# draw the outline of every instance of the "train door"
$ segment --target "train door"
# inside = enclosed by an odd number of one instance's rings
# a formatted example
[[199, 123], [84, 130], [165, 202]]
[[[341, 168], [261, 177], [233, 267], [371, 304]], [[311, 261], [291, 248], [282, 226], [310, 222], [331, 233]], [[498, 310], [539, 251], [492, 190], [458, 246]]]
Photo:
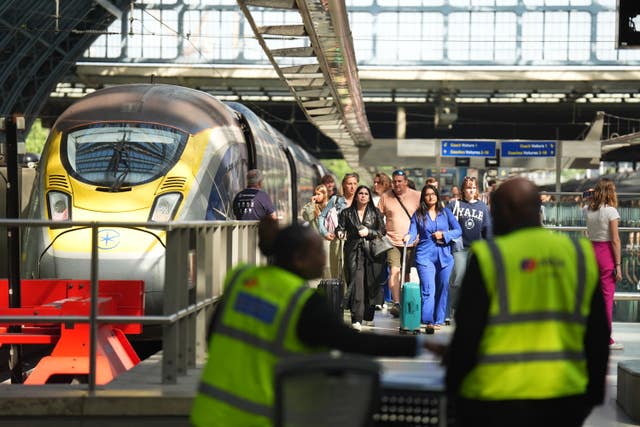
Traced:
[[289, 192], [291, 211], [291, 216], [292, 222], [298, 222], [298, 195], [297, 182], [298, 184], [297, 170], [294, 157], [290, 150], [288, 146], [281, 145], [287, 159], [289, 165], [290, 177], [291, 175], [290, 184], [291, 187]]
[[238, 121], [243, 134], [246, 145], [247, 151], [247, 168], [248, 170], [257, 168], [257, 156], [255, 140], [251, 131], [251, 128], [246, 118], [242, 113], [238, 113]]

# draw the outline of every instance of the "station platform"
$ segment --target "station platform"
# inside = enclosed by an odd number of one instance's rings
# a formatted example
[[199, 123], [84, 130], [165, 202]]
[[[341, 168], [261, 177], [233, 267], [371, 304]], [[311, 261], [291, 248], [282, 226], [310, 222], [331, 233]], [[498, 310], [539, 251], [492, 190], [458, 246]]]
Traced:
[[[61, 385], [32, 386], [0, 384], [0, 423], [4, 426], [38, 426], [95, 427], [128, 425], [145, 426], [188, 426], [188, 415], [200, 376], [201, 368], [190, 369], [186, 375], [178, 377], [177, 385], [163, 385], [161, 381], [161, 354], [158, 353], [145, 360], [107, 385], [98, 387], [94, 396], [89, 396], [86, 385]], [[614, 323], [614, 337], [625, 346], [623, 350], [612, 350], [607, 381], [607, 394], [605, 404], [596, 408], [584, 424], [589, 427], [610, 427], [637, 426], [616, 402], [618, 362], [640, 359], [640, 323]], [[413, 359], [397, 358], [379, 358], [383, 366], [383, 384], [387, 375], [403, 376], [426, 375], [437, 384], [445, 373], [437, 360], [430, 352]], [[384, 334], [398, 334], [398, 321], [384, 310], [376, 312], [375, 326], [364, 326], [362, 331]], [[454, 327], [446, 326], [428, 339], [439, 340], [445, 342], [449, 340]]]

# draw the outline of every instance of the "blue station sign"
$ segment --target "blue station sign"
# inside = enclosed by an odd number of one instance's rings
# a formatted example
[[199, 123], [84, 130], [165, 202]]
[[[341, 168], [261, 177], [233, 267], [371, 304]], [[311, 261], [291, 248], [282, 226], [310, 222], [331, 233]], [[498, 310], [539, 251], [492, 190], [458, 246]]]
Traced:
[[441, 140], [441, 155], [444, 157], [496, 157], [496, 141], [482, 140]]
[[556, 141], [530, 141], [508, 142], [501, 142], [501, 157], [556, 157]]

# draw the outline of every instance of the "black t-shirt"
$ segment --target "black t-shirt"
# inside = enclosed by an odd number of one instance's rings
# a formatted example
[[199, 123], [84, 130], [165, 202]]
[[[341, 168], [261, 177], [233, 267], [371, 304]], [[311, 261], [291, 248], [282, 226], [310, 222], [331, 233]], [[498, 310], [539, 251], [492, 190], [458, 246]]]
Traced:
[[275, 209], [269, 195], [265, 192], [256, 188], [246, 188], [237, 194], [233, 202], [233, 211], [234, 215], [237, 220], [258, 220], [275, 212]]

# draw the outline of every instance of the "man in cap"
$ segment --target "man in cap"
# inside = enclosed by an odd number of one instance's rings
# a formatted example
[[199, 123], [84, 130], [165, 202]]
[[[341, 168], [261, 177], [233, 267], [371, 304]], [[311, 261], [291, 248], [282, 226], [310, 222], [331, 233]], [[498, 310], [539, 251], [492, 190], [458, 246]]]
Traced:
[[252, 169], [247, 172], [246, 179], [247, 187], [237, 194], [233, 201], [233, 212], [236, 220], [259, 220], [266, 216], [270, 216], [275, 219], [277, 218], [275, 209], [269, 195], [261, 189], [263, 179], [261, 171], [257, 169]]

